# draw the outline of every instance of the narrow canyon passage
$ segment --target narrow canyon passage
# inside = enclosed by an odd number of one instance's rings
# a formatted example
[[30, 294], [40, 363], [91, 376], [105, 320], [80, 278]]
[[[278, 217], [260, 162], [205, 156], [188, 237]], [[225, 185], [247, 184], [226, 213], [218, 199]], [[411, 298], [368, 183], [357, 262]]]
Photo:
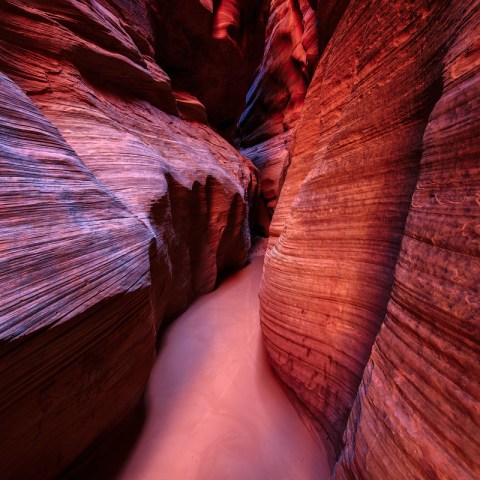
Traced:
[[480, 0], [294, 0], [4, 0], [0, 2], [0, 427], [0, 480], [480, 480], [480, 4]]
[[263, 257], [256, 257], [251, 264], [226, 280], [215, 291], [200, 298], [167, 331], [147, 388], [147, 418], [137, 444], [120, 477], [125, 480], [193, 479], [206, 480], [314, 479], [319, 480], [328, 478], [329, 472], [325, 453], [315, 443], [283, 391], [268, 363], [261, 337], [258, 313], [258, 288], [262, 271]]

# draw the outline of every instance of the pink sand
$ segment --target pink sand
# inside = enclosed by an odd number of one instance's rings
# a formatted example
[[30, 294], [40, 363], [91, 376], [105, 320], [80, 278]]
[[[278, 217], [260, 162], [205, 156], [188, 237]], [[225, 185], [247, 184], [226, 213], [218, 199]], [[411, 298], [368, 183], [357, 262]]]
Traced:
[[263, 258], [257, 257], [250, 265], [225, 281], [216, 291], [201, 298], [192, 305], [186, 313], [177, 319], [167, 333], [151, 376], [147, 392], [147, 419], [138, 442], [119, 477], [125, 480], [265, 480], [328, 479], [329, 471], [325, 452], [315, 443], [286, 396], [268, 363], [261, 338], [258, 311], [258, 290], [262, 269]]

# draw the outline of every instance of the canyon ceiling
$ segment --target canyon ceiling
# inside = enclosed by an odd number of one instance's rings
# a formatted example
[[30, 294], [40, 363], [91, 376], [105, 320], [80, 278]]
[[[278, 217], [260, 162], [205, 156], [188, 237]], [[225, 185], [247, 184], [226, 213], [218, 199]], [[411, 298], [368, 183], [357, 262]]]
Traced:
[[140, 401], [155, 358], [158, 330], [183, 312], [195, 298], [216, 288], [220, 274], [248, 264], [252, 233], [269, 236], [260, 291], [260, 320], [270, 362], [311, 433], [328, 448], [332, 479], [480, 479], [480, 1], [472, 0], [433, 1], [339, 0], [2, 0], [0, 6], [0, 274], [3, 292], [0, 308], [0, 463], [4, 479], [54, 478], [100, 437], [121, 422]]

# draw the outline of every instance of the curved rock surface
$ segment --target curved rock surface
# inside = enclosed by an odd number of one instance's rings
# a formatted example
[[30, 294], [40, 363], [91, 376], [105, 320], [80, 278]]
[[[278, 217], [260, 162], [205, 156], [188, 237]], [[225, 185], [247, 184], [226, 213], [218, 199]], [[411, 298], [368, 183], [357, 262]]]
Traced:
[[443, 92], [431, 115], [424, 135], [421, 167], [407, 222], [386, 317], [375, 343], [349, 421], [345, 435], [346, 445], [335, 471], [333, 479], [385, 479], [441, 478], [469, 480], [480, 477], [480, 442], [478, 436], [480, 429], [480, 323], [480, 211], [478, 195], [480, 190], [480, 150], [478, 121], [480, 109], [480, 44], [478, 40], [479, 9], [464, 3], [465, 10], [459, 13], [459, 27], [444, 57]]
[[220, 271], [245, 265], [250, 244], [249, 217], [261, 187], [264, 203], [258, 207], [257, 220], [271, 234], [260, 295], [262, 329], [271, 362], [308, 426], [328, 447], [334, 479], [480, 478], [479, 406], [480, 346], [480, 222], [479, 119], [480, 111], [480, 3], [476, 0], [363, 1], [271, 0], [264, 57], [248, 96], [248, 105], [239, 125], [237, 143], [261, 171], [260, 187], [257, 169], [220, 136], [230, 138], [255, 67], [260, 62], [267, 2], [255, 0], [54, 0], [4, 0], [0, 5], [0, 269], [3, 291], [0, 309], [0, 453], [2, 479], [53, 478], [104, 432], [112, 428], [138, 403], [154, 360], [156, 335], [161, 322], [179, 315], [195, 297], [214, 289]]
[[244, 266], [250, 243], [248, 215], [256, 188], [256, 168], [207, 125], [184, 121], [186, 102], [194, 106], [194, 116], [202, 112], [202, 106], [191, 96], [173, 93], [169, 77], [154, 60], [159, 51], [150, 2], [84, 2], [61, 0], [54, 2], [11, 0], [0, 5], [0, 66], [2, 87], [0, 108], [2, 136], [0, 163], [2, 174], [0, 234], [4, 296], [0, 306], [0, 405], [2, 478], [50, 478], [62, 470], [103, 431], [118, 422], [140, 398], [154, 358], [156, 329], [163, 320], [180, 314], [195, 297], [214, 288], [218, 274], [224, 269]]
[[59, 133], [17, 86], [1, 73], [0, 80], [0, 168], [2, 179], [0, 218], [1, 273], [3, 294], [0, 309], [0, 415], [2, 427], [0, 434], [2, 478], [47, 478], [58, 472], [102, 431], [127, 413], [138, 400], [154, 360], [155, 337], [154, 318], [150, 300], [150, 261], [148, 253], [154, 238], [142, 222], [131, 214], [126, 207], [99, 183]]
[[[288, 0], [271, 0], [270, 10], [266, 33], [264, 56], [256, 77], [247, 95], [247, 107], [240, 119], [236, 133], [237, 143], [242, 153], [249, 158], [260, 171], [262, 197], [271, 217], [276, 204], [282, 171], [288, 159], [288, 151], [291, 136], [290, 131], [299, 118], [307, 88], [318, 60], [317, 22], [314, 11], [306, 0], [295, 2]], [[271, 220], [267, 219], [260, 224], [267, 231]]]
[[289, 0], [271, 0], [269, 18], [267, 26], [264, 56], [256, 78], [248, 93], [247, 107], [239, 122], [239, 135], [242, 147], [248, 147], [280, 134], [291, 128], [299, 116], [308, 84], [313, 74], [318, 58], [318, 45], [315, 13], [307, 0], [296, 2]]
[[[297, 125], [290, 164], [270, 230], [271, 235], [261, 291], [261, 317], [264, 335], [272, 363], [282, 379], [296, 395], [300, 408], [315, 431], [330, 444], [332, 465], [344, 447], [342, 437], [374, 341], [385, 316], [392, 293], [393, 276], [411, 202], [417, 183], [422, 155], [427, 153], [424, 135], [432, 110], [441, 97], [464, 94], [459, 84], [453, 82], [450, 91], [443, 90], [442, 67], [449, 61], [448, 50], [466, 21], [472, 22], [466, 38], [457, 48], [470, 61], [475, 61], [474, 32], [478, 25], [478, 2], [452, 2], [448, 5], [434, 2], [369, 2], [351, 1], [321, 58], [307, 95], [301, 119]], [[466, 182], [456, 193], [468, 195], [470, 179], [478, 179], [478, 172], [468, 168], [463, 174], [459, 168], [453, 172]], [[461, 135], [447, 138], [451, 156], [460, 155], [466, 150]], [[471, 279], [456, 294], [463, 294], [478, 313], [479, 299], [469, 293]], [[448, 401], [448, 408], [470, 417], [478, 415], [470, 402], [467, 410]], [[459, 210], [444, 228], [454, 230], [464, 222]], [[457, 104], [446, 101], [444, 118], [457, 116]], [[448, 377], [440, 372], [431, 381], [445, 387]], [[447, 258], [438, 258], [435, 267], [439, 273], [447, 267]], [[392, 475], [387, 468], [375, 478], [413, 478]], [[363, 459], [374, 439], [370, 436], [359, 456]], [[469, 103], [472, 118], [479, 115], [478, 105]], [[474, 141], [478, 126], [472, 125], [468, 145]], [[432, 159], [443, 153], [436, 145], [429, 154]], [[422, 388], [419, 374], [411, 388]], [[416, 221], [428, 229], [427, 217]], [[401, 358], [404, 351], [399, 348], [391, 354]], [[430, 300], [443, 297], [439, 288]], [[444, 344], [451, 345], [453, 338], [444, 336]], [[446, 313], [445, 321], [455, 323], [453, 310], [451, 319]], [[460, 262], [447, 268], [462, 270]], [[361, 417], [370, 430], [369, 416]], [[380, 387], [374, 395], [379, 399], [383, 394]], [[477, 448], [466, 442], [471, 454]], [[473, 268], [478, 276], [479, 264], [474, 262]], [[461, 356], [473, 353], [465, 347]], [[407, 374], [399, 364], [399, 376]], [[400, 453], [396, 459], [399, 466], [403, 460]], [[442, 451], [432, 445], [432, 452]], [[437, 175], [448, 175], [448, 169]]]

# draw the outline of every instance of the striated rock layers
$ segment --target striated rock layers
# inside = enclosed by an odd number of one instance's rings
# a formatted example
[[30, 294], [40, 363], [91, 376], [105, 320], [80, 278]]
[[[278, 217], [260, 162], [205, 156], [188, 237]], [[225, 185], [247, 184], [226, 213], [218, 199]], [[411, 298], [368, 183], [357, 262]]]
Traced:
[[[102, 432], [116, 423], [138, 402], [154, 359], [156, 330], [162, 320], [177, 315], [197, 296], [214, 288], [219, 271], [245, 264], [250, 241], [247, 215], [256, 189], [255, 168], [208, 126], [184, 121], [178, 117], [206, 120], [202, 104], [187, 92], [173, 92], [169, 78], [154, 59], [160, 56], [155, 14], [162, 2], [106, 2], [11, 0], [0, 4], [0, 169], [2, 186], [0, 192], [0, 269], [3, 293], [0, 309], [0, 458], [3, 478], [50, 478], [61, 471]], [[245, 67], [230, 62], [231, 71]]]
[[397, 479], [406, 478], [476, 478], [480, 475], [478, 430], [480, 426], [479, 405], [480, 332], [478, 318], [480, 304], [479, 189], [479, 43], [480, 5], [476, 0], [447, 2], [351, 1], [322, 56], [309, 89], [292, 148], [291, 161], [273, 220], [261, 291], [261, 322], [271, 362], [287, 386], [293, 391], [300, 411], [330, 447], [332, 465], [346, 444], [333, 478]]
[[394, 277], [394, 282], [386, 316], [373, 348], [349, 421], [345, 437], [346, 444], [333, 479], [434, 478], [471, 479], [480, 477], [480, 383], [480, 201], [480, 145], [479, 139], [480, 87], [480, 73], [479, 10], [463, 2], [462, 9], [458, 11], [458, 25], [444, 56], [442, 77], [443, 91], [430, 116], [424, 135], [419, 177], [413, 196]]
[[0, 337], [0, 416], [1, 420], [0, 451], [3, 478], [48, 478], [57, 473], [104, 429], [123, 416], [137, 402], [154, 359], [155, 321], [150, 298], [150, 260], [148, 252], [155, 248], [153, 236], [144, 224], [99, 183], [59, 133], [17, 86], [2, 74], [0, 78], [1, 123], [0, 167], [2, 175], [1, 232], [0, 237], [2, 290]]
[[[286, 0], [271, 0], [264, 55], [255, 80], [247, 95], [247, 107], [240, 119], [236, 135], [240, 151], [251, 160], [260, 171], [261, 183], [261, 194], [268, 212], [268, 217], [272, 217], [283, 178], [283, 171], [288, 166], [290, 141], [296, 124], [300, 116], [308, 87], [318, 62], [319, 57], [334, 30], [347, 1], [321, 1], [317, 9], [315, 2]], [[268, 231], [269, 218], [260, 220], [261, 227]]]

